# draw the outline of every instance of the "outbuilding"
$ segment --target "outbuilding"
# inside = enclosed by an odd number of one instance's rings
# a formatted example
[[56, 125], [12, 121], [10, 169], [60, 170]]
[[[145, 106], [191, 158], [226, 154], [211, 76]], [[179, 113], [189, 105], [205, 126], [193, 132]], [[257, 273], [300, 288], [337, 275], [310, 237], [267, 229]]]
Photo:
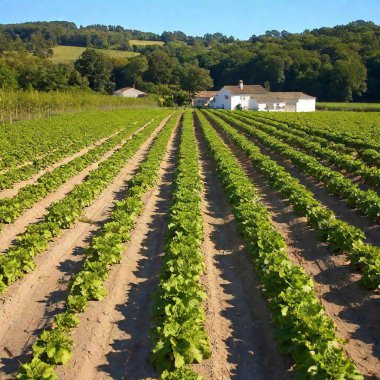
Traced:
[[126, 88], [122, 88], [114, 92], [114, 95], [117, 96], [132, 98], [134, 98], [143, 97], [147, 95], [145, 92], [140, 91], [135, 88], [131, 87], [124, 87]]
[[203, 92], [198, 92], [194, 97], [192, 104], [193, 104], [193, 107], [200, 108], [205, 108], [209, 107], [210, 103], [213, 102], [215, 97], [217, 93], [217, 91], [201, 91]]

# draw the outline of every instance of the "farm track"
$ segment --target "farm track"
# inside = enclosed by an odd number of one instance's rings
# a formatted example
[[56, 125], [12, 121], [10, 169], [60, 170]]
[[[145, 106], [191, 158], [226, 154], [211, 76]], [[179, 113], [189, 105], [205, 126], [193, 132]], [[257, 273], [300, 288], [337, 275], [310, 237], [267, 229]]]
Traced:
[[[326, 194], [330, 185], [332, 190], [331, 195], [344, 200], [343, 202], [347, 204], [347, 208], [351, 208], [359, 215], [363, 215], [363, 212], [367, 212], [371, 209], [368, 204], [368, 197], [371, 197], [375, 187], [368, 192], [368, 187], [366, 190], [356, 182], [358, 175], [354, 178], [350, 178], [346, 173], [341, 173], [342, 169], [336, 170], [317, 155], [312, 152], [304, 151], [297, 149], [298, 143], [294, 144], [281, 137], [270, 135], [275, 134], [276, 128], [263, 123], [254, 126], [248, 122], [243, 118], [236, 117], [228, 118], [224, 115], [217, 114], [223, 121], [228, 123], [245, 136], [245, 138], [253, 142], [273, 160], [282, 165], [282, 161], [287, 165], [288, 171], [294, 170], [297, 175], [302, 175], [298, 178], [308, 178], [315, 183], [319, 183], [321, 188], [326, 188]], [[357, 194], [353, 199], [355, 200], [357, 207], [349, 205], [350, 199], [352, 192], [356, 193], [361, 188], [361, 194]], [[345, 185], [341, 184], [338, 188], [338, 182], [331, 176], [338, 176], [342, 181], [345, 180]], [[368, 219], [371, 223], [376, 223], [377, 218], [373, 215], [373, 219], [367, 215]], [[373, 200], [373, 203], [379, 204], [379, 194], [377, 194], [377, 201]], [[273, 129], [269, 131], [265, 130], [266, 126]], [[367, 204], [363, 203], [363, 199], [367, 199]], [[328, 179], [327, 171], [331, 177]], [[361, 174], [359, 169], [358, 174]], [[287, 132], [288, 135], [292, 134]], [[307, 163], [306, 167], [303, 166]]]
[[236, 225], [225, 194], [216, 173], [216, 166], [208, 154], [206, 143], [198, 130], [197, 137], [200, 155], [201, 173], [203, 183], [202, 200], [202, 208], [205, 224], [203, 250], [205, 257], [206, 273], [203, 277], [202, 282], [208, 294], [204, 307], [206, 315], [206, 329], [212, 351], [211, 357], [200, 364], [194, 365], [194, 370], [202, 374], [207, 379], [287, 379], [291, 377], [287, 371], [291, 364], [289, 358], [281, 356], [273, 336], [273, 327], [271, 323], [271, 315], [260, 289], [259, 281], [255, 274], [254, 269], [245, 251], [238, 234]]
[[31, 177], [25, 180], [15, 183], [11, 189], [6, 189], [0, 190], [0, 199], [17, 195], [18, 191], [24, 187], [32, 184], [36, 183], [39, 178], [46, 173], [51, 171], [59, 167], [68, 163], [78, 157], [82, 156], [86, 153], [93, 148], [102, 144], [107, 140], [115, 136], [122, 131], [120, 130], [108, 136], [103, 138], [88, 146], [81, 149], [75, 153], [70, 155], [47, 167], [41, 170], [37, 173]]
[[318, 241], [316, 232], [308, 226], [306, 218], [297, 216], [287, 202], [281, 198], [280, 193], [272, 189], [262, 174], [254, 169], [249, 159], [231, 141], [227, 136], [218, 130], [219, 134], [231, 149], [246, 172], [251, 178], [261, 195], [261, 199], [271, 213], [273, 223], [286, 240], [289, 256], [294, 263], [303, 267], [314, 280], [316, 293], [324, 306], [327, 313], [336, 325], [338, 337], [349, 340], [344, 347], [346, 352], [354, 361], [358, 368], [367, 380], [380, 378], [380, 323], [379, 319], [380, 307], [380, 293], [367, 291], [358, 285], [359, 274], [351, 270], [345, 255], [330, 255], [326, 245]]
[[58, 378], [73, 379], [77, 378], [86, 379], [135, 379], [158, 378], [149, 362], [149, 353], [152, 347], [148, 336], [151, 326], [152, 295], [157, 289], [167, 226], [168, 212], [171, 200], [171, 191], [176, 163], [176, 158], [179, 142], [179, 130], [178, 125], [169, 142], [167, 151], [159, 170], [159, 180], [157, 185], [144, 196], [144, 211], [138, 219], [130, 241], [125, 246], [125, 255], [120, 265], [114, 266], [105, 284], [109, 294], [103, 302], [93, 302], [84, 313], [81, 322], [73, 335], [74, 343], [73, 360], [66, 365], [57, 368]]
[[145, 157], [154, 139], [165, 124], [169, 117], [166, 117], [139, 149], [137, 153], [129, 160], [111, 184], [100, 195], [91, 206], [86, 208], [81, 219], [86, 222], [78, 222], [70, 229], [65, 230], [59, 237], [55, 239], [46, 252], [36, 258], [37, 268], [23, 279], [9, 286], [7, 293], [0, 296], [0, 340], [2, 344], [0, 355], [2, 359], [0, 365], [0, 372], [10, 376], [18, 369], [19, 361], [25, 361], [28, 357], [28, 352], [38, 333], [48, 325], [54, 315], [60, 312], [67, 294], [67, 282], [80, 268], [82, 260], [82, 250], [92, 237], [109, 218], [113, 202], [120, 199], [125, 191], [127, 183]]
[[83, 183], [90, 172], [98, 167], [100, 163], [104, 162], [106, 160], [115, 152], [128, 141], [132, 139], [135, 134], [143, 130], [147, 124], [146, 124], [129, 137], [123, 140], [123, 142], [117, 145], [108, 151], [98, 160], [88, 166], [83, 170], [66, 181], [61, 187], [33, 205], [33, 207], [27, 210], [12, 223], [3, 225], [3, 226], [0, 232], [0, 252], [5, 251], [18, 235], [24, 232], [27, 226], [40, 220], [46, 213], [49, 206], [53, 203], [62, 199], [73, 190], [74, 186]]
[[355, 209], [349, 207], [346, 203], [346, 201], [328, 193], [327, 189], [323, 183], [297, 169], [292, 163], [284, 159], [278, 154], [271, 151], [251, 136], [242, 132], [241, 132], [244, 136], [258, 146], [262, 152], [283, 167], [290, 173], [292, 177], [297, 178], [300, 182], [303, 185], [314, 194], [314, 198], [333, 211], [337, 218], [338, 218], [363, 230], [366, 236], [366, 243], [374, 245], [380, 245], [380, 225], [374, 222], [370, 222], [366, 216], [357, 213]]
[[[379, 192], [379, 187], [373, 184], [369, 184], [365, 177], [358, 173], [354, 169], [348, 170], [343, 166], [333, 162], [333, 160], [325, 157], [322, 157], [309, 149], [306, 149], [298, 144], [293, 144], [285, 137], [276, 135], [274, 137], [283, 143], [287, 144], [297, 151], [308, 155], [314, 158], [324, 165], [332, 170], [339, 172], [354, 183], [358, 185], [363, 191], [371, 189]], [[272, 134], [258, 125], [253, 125], [254, 122], [258, 122], [265, 125], [266, 127], [275, 128], [277, 127], [272, 124], [273, 120], [255, 119], [248, 116], [244, 115], [245, 123], [248, 123], [250, 126], [270, 135]], [[291, 128], [283, 130], [281, 127], [278, 131], [287, 133], [295, 137], [299, 137], [313, 140], [313, 136], [311, 136], [306, 133], [300, 136], [299, 131]], [[369, 168], [372, 166], [359, 158], [358, 155], [357, 150], [355, 150], [357, 159]], [[334, 150], [334, 146], [328, 146], [327, 149]], [[244, 121], [243, 120], [238, 118], [238, 120]]]

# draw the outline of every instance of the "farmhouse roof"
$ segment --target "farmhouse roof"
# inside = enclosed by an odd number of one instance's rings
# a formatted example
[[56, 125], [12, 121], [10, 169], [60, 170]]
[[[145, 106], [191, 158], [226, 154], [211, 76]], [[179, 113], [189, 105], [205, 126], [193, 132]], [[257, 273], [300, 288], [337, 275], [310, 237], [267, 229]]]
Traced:
[[315, 97], [308, 95], [302, 92], [271, 92], [270, 94], [281, 99], [288, 100], [311, 99], [315, 99]]
[[197, 93], [196, 92], [195, 97], [200, 98], [210, 98], [216, 96], [217, 92], [218, 91], [202, 91]]
[[125, 87], [120, 89], [119, 89], [114, 92], [116, 94], [120, 94], [129, 90], [135, 90], [141, 93], [145, 93], [141, 91], [136, 89], [137, 88], [129, 87]]
[[284, 101], [285, 100], [273, 95], [273, 93], [268, 93], [266, 94], [252, 94], [251, 97], [259, 103], [280, 103]]
[[247, 94], [251, 95], [252, 94], [264, 94], [269, 92], [265, 89], [265, 88], [260, 85], [245, 85], [241, 88], [240, 86], [227, 85], [223, 88], [234, 94]]

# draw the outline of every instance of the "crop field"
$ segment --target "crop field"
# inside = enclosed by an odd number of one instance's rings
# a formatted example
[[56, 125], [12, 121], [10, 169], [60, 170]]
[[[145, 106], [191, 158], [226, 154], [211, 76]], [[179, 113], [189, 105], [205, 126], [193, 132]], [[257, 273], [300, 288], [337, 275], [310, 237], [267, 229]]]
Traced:
[[[54, 53], [51, 59], [54, 63], [69, 63], [73, 62], [78, 59], [81, 55], [86, 49], [85, 47], [69, 46], [57, 46], [53, 48]], [[125, 51], [106, 49], [95, 49], [96, 51], [106, 55], [109, 57], [114, 58], [123, 59], [127, 59], [134, 56], [139, 55], [139, 53]]]
[[189, 380], [262, 379], [379, 379], [380, 372], [380, 113], [337, 112], [306, 114], [282, 114], [216, 110], [179, 110], [150, 108], [88, 111], [0, 126], [0, 379], [180, 379]]

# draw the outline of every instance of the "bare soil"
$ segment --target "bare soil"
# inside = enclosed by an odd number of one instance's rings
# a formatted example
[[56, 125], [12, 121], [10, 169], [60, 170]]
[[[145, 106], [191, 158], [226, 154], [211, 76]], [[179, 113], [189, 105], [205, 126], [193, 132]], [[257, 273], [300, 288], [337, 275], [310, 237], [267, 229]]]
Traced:
[[316, 233], [307, 223], [306, 218], [298, 217], [285, 199], [284, 201], [278, 191], [272, 189], [264, 177], [254, 169], [250, 161], [226, 136], [221, 133], [221, 137], [232, 150], [242, 166], [250, 177], [261, 195], [261, 199], [270, 211], [273, 223], [286, 240], [288, 254], [294, 263], [303, 267], [315, 282], [315, 291], [325, 308], [326, 312], [333, 320], [337, 328], [337, 335], [343, 339], [347, 339], [347, 343], [344, 347], [345, 351], [354, 361], [359, 369], [366, 379], [380, 379], [380, 295], [379, 291], [368, 291], [357, 285], [361, 275], [351, 269], [345, 255], [331, 255], [327, 249], [327, 245], [319, 242]]
[[8, 197], [12, 197], [16, 195], [20, 189], [28, 185], [36, 183], [39, 178], [43, 175], [54, 170], [56, 168], [68, 163], [78, 157], [82, 156], [90, 150], [97, 146], [101, 145], [107, 140], [121, 132], [118, 131], [86, 147], [71, 155], [66, 157], [63, 159], [39, 171], [39, 172], [27, 179], [19, 182], [14, 185], [11, 189], [0, 190], [0, 199]]
[[[66, 195], [72, 191], [75, 186], [85, 181], [90, 171], [94, 170], [124, 144], [133, 137], [131, 136], [118, 145], [113, 148], [106, 153], [97, 161], [91, 164], [79, 173], [71, 178], [55, 191], [51, 193], [46, 197], [34, 204], [31, 208], [27, 210], [12, 223], [3, 225], [2, 229], [0, 231], [0, 253], [5, 251], [15, 240], [18, 235], [24, 232], [29, 224], [35, 223], [42, 219], [42, 218], [47, 212], [48, 207], [53, 203], [63, 199]], [[142, 130], [146, 126], [142, 126], [136, 133]]]
[[194, 369], [208, 379], [216, 379], [220, 380], [229, 379], [289, 379], [292, 362], [288, 357], [281, 356], [273, 336], [273, 329], [270, 312], [260, 289], [260, 284], [254, 269], [245, 251], [241, 240], [227, 199], [216, 173], [216, 167], [208, 152], [206, 143], [198, 130], [197, 136], [200, 155], [203, 185], [202, 200], [202, 207], [205, 223], [203, 250], [205, 256], [206, 272], [202, 281], [207, 291], [208, 296], [205, 302], [206, 322], [206, 330], [212, 350], [212, 357], [200, 364], [194, 365]]
[[147, 140], [142, 145], [138, 151], [121, 171], [110, 186], [106, 188], [93, 204], [84, 210], [83, 219], [91, 223], [78, 222], [70, 229], [66, 230], [52, 243], [47, 251], [36, 259], [37, 265], [36, 269], [11, 286], [6, 293], [0, 296], [0, 340], [2, 344], [0, 348], [0, 373], [4, 373], [4, 379], [11, 377], [19, 366], [19, 361], [23, 362], [29, 358], [30, 348], [39, 332], [48, 325], [54, 315], [62, 310], [63, 303], [67, 295], [67, 282], [81, 267], [83, 247], [88, 244], [91, 238], [109, 218], [113, 203], [122, 197], [126, 190], [127, 182], [131, 178], [146, 155], [152, 142], [166, 122], [167, 117]]
[[348, 206], [345, 200], [328, 193], [324, 184], [316, 179], [304, 173], [298, 169], [290, 162], [284, 159], [261, 144], [255, 139], [252, 136], [246, 135], [246, 137], [255, 143], [261, 150], [263, 154], [265, 154], [282, 166], [294, 177], [298, 179], [302, 185], [306, 186], [314, 195], [315, 199], [316, 199], [333, 211], [338, 218], [363, 230], [366, 235], [366, 242], [375, 245], [380, 245], [380, 224], [369, 221], [367, 217], [361, 214], [356, 210]]
[[167, 219], [171, 196], [171, 185], [173, 181], [179, 137], [177, 128], [169, 142], [167, 152], [159, 170], [160, 179], [157, 186], [145, 195], [143, 214], [139, 217], [131, 239], [126, 245], [125, 256], [120, 265], [113, 268], [106, 283], [108, 295], [103, 302], [93, 302], [81, 317], [81, 323], [73, 334], [74, 342], [73, 360], [66, 365], [58, 368], [58, 376], [63, 379], [134, 379], [157, 378], [156, 374], [149, 362], [149, 354], [152, 347], [149, 338], [149, 333], [151, 326], [152, 296], [157, 289], [167, 226]]

